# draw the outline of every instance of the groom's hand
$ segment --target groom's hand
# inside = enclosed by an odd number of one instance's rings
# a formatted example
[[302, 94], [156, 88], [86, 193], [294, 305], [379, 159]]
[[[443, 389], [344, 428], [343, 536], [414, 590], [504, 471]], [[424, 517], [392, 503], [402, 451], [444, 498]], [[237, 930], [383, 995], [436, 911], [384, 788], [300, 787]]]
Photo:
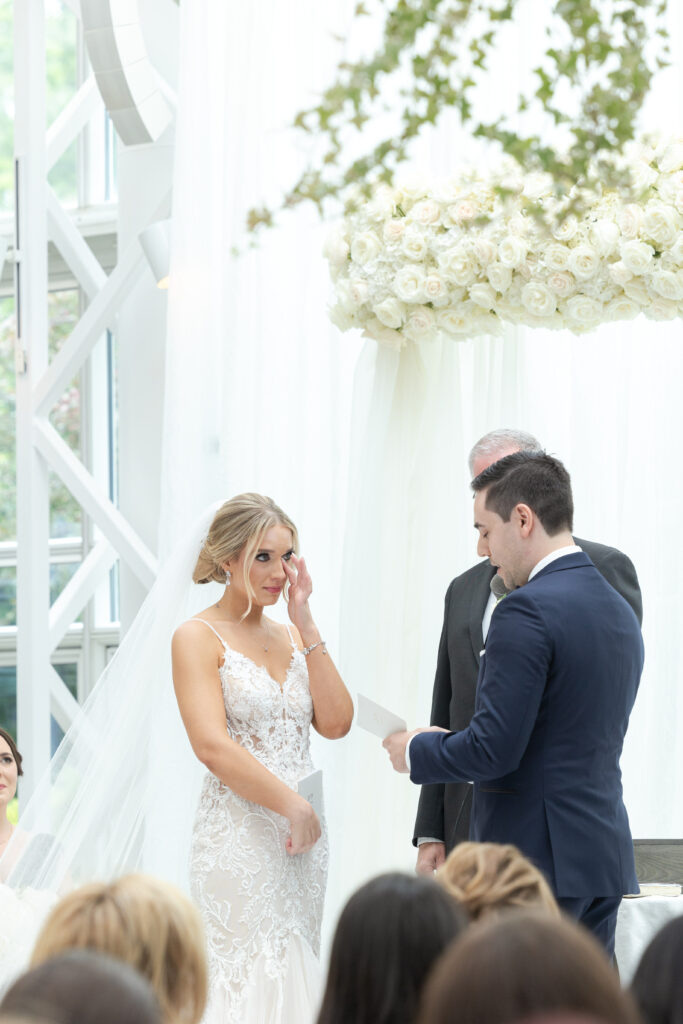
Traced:
[[383, 741], [382, 745], [388, 752], [393, 768], [400, 773], [409, 773], [405, 755], [406, 747], [409, 741], [414, 735], [424, 732], [449, 732], [449, 730], [436, 726], [423, 727], [410, 731], [403, 731], [392, 734]]

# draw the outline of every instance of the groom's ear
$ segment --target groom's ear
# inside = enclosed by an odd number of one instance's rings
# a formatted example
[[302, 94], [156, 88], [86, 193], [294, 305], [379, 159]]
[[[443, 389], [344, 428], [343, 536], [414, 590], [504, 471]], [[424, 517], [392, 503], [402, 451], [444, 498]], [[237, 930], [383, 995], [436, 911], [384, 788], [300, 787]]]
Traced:
[[515, 507], [513, 511], [520, 533], [523, 538], [527, 538], [530, 534], [534, 524], [535, 519], [535, 515], [532, 509], [527, 505], [523, 503], [519, 503]]

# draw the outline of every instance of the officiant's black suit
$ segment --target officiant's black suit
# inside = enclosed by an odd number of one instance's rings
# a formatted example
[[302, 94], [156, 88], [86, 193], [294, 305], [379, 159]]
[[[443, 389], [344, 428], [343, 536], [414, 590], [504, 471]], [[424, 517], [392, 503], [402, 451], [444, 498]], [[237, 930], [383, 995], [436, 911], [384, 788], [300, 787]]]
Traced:
[[[482, 620], [490, 592], [490, 582], [495, 572], [489, 561], [484, 560], [452, 580], [446, 593], [444, 621], [439, 647], [430, 723], [454, 731], [465, 729], [473, 716], [480, 652], [483, 647]], [[459, 842], [468, 839], [472, 793], [472, 787], [466, 783], [448, 783], [422, 786], [415, 826], [413, 843], [419, 836], [444, 840], [447, 853]], [[640, 623], [642, 619], [642, 599], [635, 568], [629, 558], [616, 548], [576, 538], [576, 542], [586, 553], [604, 577], [630, 604]]]

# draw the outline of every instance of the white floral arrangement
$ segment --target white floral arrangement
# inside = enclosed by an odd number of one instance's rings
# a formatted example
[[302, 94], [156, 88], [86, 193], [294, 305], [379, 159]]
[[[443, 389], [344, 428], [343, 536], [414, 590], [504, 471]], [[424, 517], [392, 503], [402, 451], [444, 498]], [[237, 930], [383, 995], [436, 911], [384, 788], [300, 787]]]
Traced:
[[[339, 329], [362, 328], [366, 336], [400, 349], [407, 341], [432, 340], [442, 333], [456, 340], [495, 332], [505, 322], [585, 333], [606, 322], [633, 319], [640, 313], [653, 320], [670, 320], [683, 314], [683, 140], [633, 142], [624, 154], [639, 202], [625, 202], [616, 191], [602, 193], [581, 220], [571, 214], [559, 222], [554, 215], [560, 210], [547, 175], [523, 176], [515, 164], [486, 177], [471, 169], [434, 188], [417, 183], [381, 188], [331, 231], [324, 246], [334, 284], [335, 301], [329, 314]], [[542, 206], [545, 220], [532, 216], [527, 209], [530, 198]], [[506, 189], [502, 197], [496, 186]]]

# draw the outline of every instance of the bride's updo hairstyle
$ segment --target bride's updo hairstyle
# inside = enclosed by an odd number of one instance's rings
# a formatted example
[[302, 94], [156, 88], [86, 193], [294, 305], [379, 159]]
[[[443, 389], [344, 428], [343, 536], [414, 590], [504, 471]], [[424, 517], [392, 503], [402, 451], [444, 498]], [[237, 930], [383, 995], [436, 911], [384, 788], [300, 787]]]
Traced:
[[294, 523], [271, 498], [252, 492], [248, 492], [236, 496], [223, 504], [216, 512], [201, 550], [193, 574], [193, 582], [199, 584], [214, 582], [225, 584], [227, 579], [226, 572], [222, 566], [225, 562], [236, 560], [244, 550], [244, 583], [249, 599], [249, 611], [255, 595], [249, 581], [249, 575], [253, 562], [266, 532], [273, 526], [281, 525], [292, 531], [294, 552], [298, 552], [298, 535]]

